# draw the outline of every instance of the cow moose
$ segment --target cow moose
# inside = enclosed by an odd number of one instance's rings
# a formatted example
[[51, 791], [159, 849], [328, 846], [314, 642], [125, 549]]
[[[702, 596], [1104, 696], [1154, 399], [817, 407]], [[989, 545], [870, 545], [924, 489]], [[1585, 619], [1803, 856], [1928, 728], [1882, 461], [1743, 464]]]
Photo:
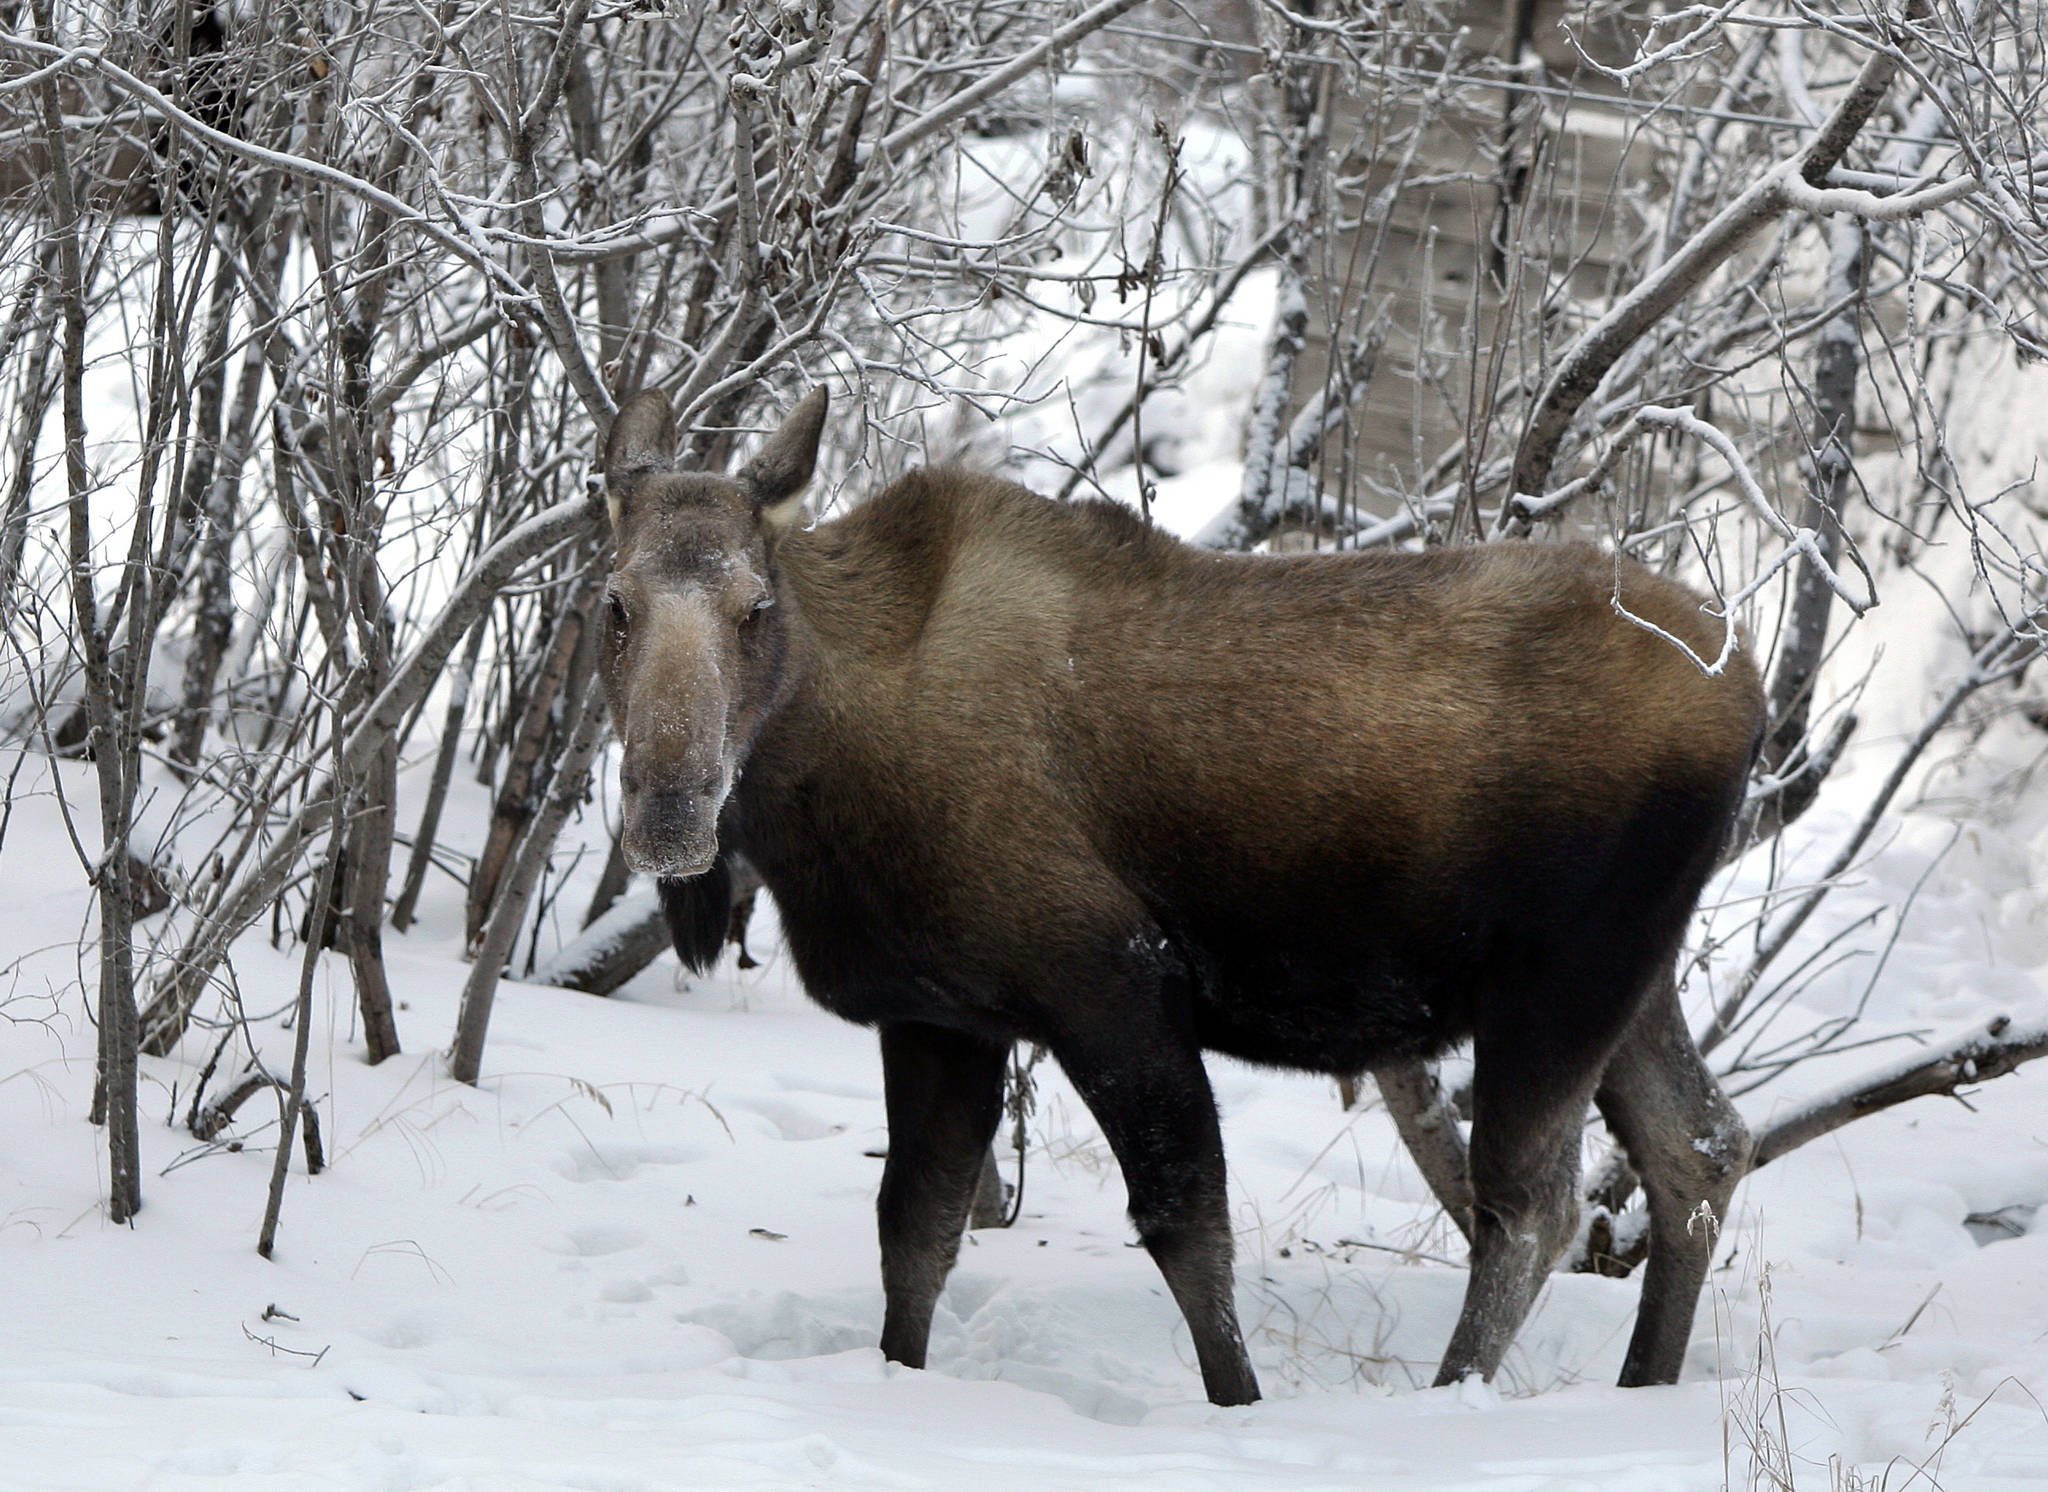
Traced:
[[1059, 502], [966, 470], [917, 470], [829, 523], [797, 523], [827, 410], [816, 388], [735, 476], [675, 472], [673, 415], [658, 389], [624, 403], [603, 458], [617, 555], [606, 593], [605, 686], [622, 752], [623, 856], [657, 882], [680, 957], [699, 971], [718, 955], [727, 923], [728, 856], [744, 855], [773, 892], [802, 984], [824, 1008], [879, 1031], [890, 1142], [878, 1203], [887, 1357], [918, 1367], [999, 1114], [1007, 1050], [1020, 1038], [1050, 1049], [1100, 1124], [1127, 1181], [1130, 1217], [1186, 1318], [1209, 1399], [1239, 1405], [1259, 1396], [1234, 1309], [1223, 1147], [1203, 1053], [1341, 1076], [1473, 1041], [1471, 1277], [1437, 1381], [1492, 1374], [1577, 1222], [1577, 1150], [1588, 1099], [1597, 1102], [1645, 1183], [1653, 1240], [1623, 1384], [1675, 1381], [1713, 1245], [1698, 1209], [1724, 1216], [1750, 1141], [1684, 1027], [1670, 976], [1683, 931], [1731, 830], [1761, 729], [1761, 690], [1746, 658], [1711, 677], [1639, 619], [1711, 655], [1722, 627], [1687, 589], [1593, 546], [1560, 543], [1257, 557], [1194, 550], [1108, 501]]

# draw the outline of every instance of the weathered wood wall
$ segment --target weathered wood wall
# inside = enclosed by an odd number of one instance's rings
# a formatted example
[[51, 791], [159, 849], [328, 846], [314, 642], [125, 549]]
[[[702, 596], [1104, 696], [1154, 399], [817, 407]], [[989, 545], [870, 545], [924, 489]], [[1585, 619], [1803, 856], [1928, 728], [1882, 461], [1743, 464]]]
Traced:
[[[1346, 429], [1325, 444], [1324, 490], [1342, 490], [1364, 510], [1383, 514], [1429, 483], [1431, 463], [1465, 433], [1473, 411], [1531, 367], [1534, 347], [1494, 346], [1497, 326], [1533, 323], [1530, 303], [1565, 282], [1575, 296], [1599, 296], [1640, 220], [1623, 195], [1643, 184], [1648, 151], [1630, 149], [1625, 117], [1600, 97], [1612, 85], [1583, 63], [1574, 42], [1608, 62], [1627, 60], [1635, 43], [1618, 23], [1569, 31], [1563, 0], [1540, 0], [1530, 17], [1522, 75], [1551, 91], [1541, 95], [1476, 85], [1455, 89], [1428, 125], [1406, 178], [1463, 176], [1467, 179], [1399, 193], [1386, 225], [1367, 220], [1359, 233], [1332, 237], [1310, 278], [1311, 332], [1295, 385], [1297, 409], [1321, 386], [1329, 368], [1331, 337], [1352, 335], [1377, 316], [1385, 336], [1369, 391]], [[1424, 79], [1405, 71], [1333, 100], [1332, 145], [1341, 151], [1359, 144], [1373, 163], [1363, 189], [1340, 204], [1349, 218], [1395, 177], [1399, 155], [1378, 146], [1413, 122]], [[1507, 50], [1513, 0], [1477, 0], [1459, 10], [1458, 73], [1469, 74]], [[1520, 201], [1503, 208], [1503, 183], [1521, 172]]]

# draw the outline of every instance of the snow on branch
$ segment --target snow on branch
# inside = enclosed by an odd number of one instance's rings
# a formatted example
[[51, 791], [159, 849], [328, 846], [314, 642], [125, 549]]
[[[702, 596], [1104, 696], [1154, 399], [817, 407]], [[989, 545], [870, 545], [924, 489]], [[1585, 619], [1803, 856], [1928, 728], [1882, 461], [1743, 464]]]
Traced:
[[[1767, 224], [1812, 198], [1800, 189], [1809, 189], [1827, 202], [1838, 189], [1822, 187], [1882, 102], [1901, 66], [1902, 57], [1889, 46], [1875, 47], [1844, 94], [1804, 148], [1763, 173], [1680, 246], [1590, 328], [1563, 355], [1535, 403], [1516, 452], [1511, 492], [1536, 496], [1544, 494], [1559, 448], [1577, 415], [1625, 353]], [[1909, 26], [1929, 14], [1928, 0], [1910, 0], [1902, 20]], [[1870, 196], [1887, 214], [1901, 215], [1900, 199]], [[1927, 189], [1937, 192], [1960, 188], [1958, 183]], [[1921, 202], [1918, 211], [1937, 204]]]
[[1863, 1117], [1920, 1097], [1940, 1095], [1960, 1096], [1958, 1090], [2008, 1074], [2023, 1064], [2048, 1054], [2048, 1022], [2014, 1027], [2009, 1016], [1999, 1015], [1984, 1027], [1931, 1054], [1917, 1054], [1813, 1099], [1759, 1131], [1751, 1167], [1753, 1171], [1808, 1142]]
[[1743, 0], [1729, 0], [1721, 6], [1696, 5], [1650, 18], [1644, 46], [1668, 28], [1687, 20], [1696, 20], [1697, 24], [1674, 40], [1652, 51], [1639, 50], [1632, 63], [1618, 68], [1602, 63], [1582, 48], [1577, 48], [1581, 61], [1591, 69], [1617, 82], [1630, 84], [1643, 75], [1670, 62], [1689, 59], [1719, 44], [1721, 28], [1733, 18]]
[[1726, 462], [1742, 496], [1764, 524], [1787, 545], [1787, 551], [1775, 565], [1760, 575], [1727, 602], [1731, 609], [1755, 594], [1774, 571], [1788, 561], [1792, 553], [1802, 554], [1822, 574], [1837, 597], [1859, 615], [1876, 605], [1874, 583], [1867, 570], [1862, 571], [1863, 585], [1860, 595], [1851, 590], [1822, 554], [1813, 529], [1790, 525], [1772, 506], [1739, 450], [1726, 434], [1687, 408], [1649, 405], [1636, 412], [1635, 423], [1692, 435], [1714, 449]]
[[572, 0], [562, 17], [546, 75], [510, 137], [512, 162], [519, 191], [519, 217], [530, 239], [526, 255], [543, 324], [570, 383], [588, 415], [600, 431], [608, 429], [617, 406], [591, 362], [572, 319], [551, 259], [541, 243], [547, 230], [535, 152], [561, 94], [590, 0]]
[[1254, 396], [1240, 496], [1240, 509], [1246, 514], [1277, 518], [1293, 494], [1288, 472], [1292, 465], [1285, 443], [1291, 431], [1286, 422], [1295, 366], [1306, 343], [1309, 315], [1304, 280], [1292, 263], [1283, 268], [1265, 370]]
[[[390, 679], [343, 740], [336, 764], [344, 775], [358, 772], [428, 693], [457, 644], [514, 573], [543, 553], [594, 529], [603, 521], [603, 504], [586, 498], [562, 502], [523, 522], [489, 548], [459, 584], [414, 648], [394, 667]], [[224, 891], [198, 922], [141, 1020], [141, 1049], [154, 1055], [166, 1055], [182, 1035], [193, 1006], [235, 938], [261, 913], [294, 873], [317, 827], [331, 811], [332, 782], [313, 791], [299, 809], [274, 831], [262, 859]]]
[[1772, 505], [1739, 449], [1727, 434], [1684, 407], [1645, 405], [1634, 412], [1592, 471], [1539, 500], [1517, 492], [1503, 508], [1497, 529], [1523, 533], [1535, 519], [1552, 515], [1574, 501], [1606, 485], [1628, 444], [1644, 429], [1661, 429], [1692, 436], [1712, 448], [1725, 461], [1738, 491], [1766, 528], [1783, 542], [1785, 548], [1739, 590], [1721, 599], [1718, 609], [1724, 624], [1724, 641], [1718, 656], [1709, 661], [1664, 629], [1627, 611], [1616, 598], [1613, 603], [1618, 615], [1678, 646], [1704, 673], [1718, 674], [1734, 654], [1739, 634], [1736, 620], [1739, 609], [1797, 557], [1803, 557], [1839, 600], [1860, 616], [1877, 604], [1874, 581], [1852, 549], [1851, 555], [1861, 575], [1861, 588], [1852, 588], [1827, 559], [1818, 534], [1811, 528], [1791, 525]]
[[[874, 142], [872, 156], [883, 161], [899, 159], [908, 149], [964, 117], [1023, 78], [1068, 54], [1084, 40], [1137, 6], [1143, 0], [1101, 0], [1031, 46]], [[719, 220], [737, 207], [737, 192], [730, 192], [705, 205], [650, 212], [632, 224], [621, 224], [575, 236], [551, 237], [548, 242], [550, 257], [558, 264], [594, 264], [660, 249], [699, 232], [701, 225]], [[757, 190], [765, 192], [779, 180], [773, 169], [759, 172]]]
[[1788, 207], [1817, 214], [1845, 213], [1880, 221], [1901, 221], [1957, 201], [1980, 190], [1983, 183], [1974, 175], [1887, 195], [1853, 187], [1816, 187], [1797, 176], [1788, 176], [1779, 183], [1781, 193]]
[[530, 294], [502, 263], [391, 193], [348, 172], [308, 157], [268, 148], [213, 127], [177, 105], [151, 85], [108, 60], [96, 49], [61, 49], [20, 35], [0, 35], [0, 45], [32, 54], [60, 59], [69, 67], [96, 73], [154, 114], [231, 155], [279, 170], [294, 178], [321, 182], [375, 206], [396, 222], [411, 227], [478, 271], [503, 299], [524, 302]]
[[890, 132], [877, 143], [877, 153], [887, 158], [960, 118], [1050, 60], [1068, 52], [1087, 37], [1140, 4], [1142, 0], [1102, 0], [1003, 65], [976, 81], [928, 112]]

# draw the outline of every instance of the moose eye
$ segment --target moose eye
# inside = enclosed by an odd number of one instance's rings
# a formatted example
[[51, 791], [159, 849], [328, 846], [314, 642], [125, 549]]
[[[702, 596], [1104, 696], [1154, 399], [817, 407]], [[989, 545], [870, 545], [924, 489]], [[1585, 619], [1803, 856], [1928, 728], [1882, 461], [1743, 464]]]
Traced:
[[627, 627], [629, 618], [624, 602], [617, 592], [609, 592], [606, 598], [609, 617], [612, 626], [622, 630]]
[[776, 604], [773, 592], [765, 592], [753, 602], [741, 619], [743, 625], [751, 624], [759, 620], [762, 614]]

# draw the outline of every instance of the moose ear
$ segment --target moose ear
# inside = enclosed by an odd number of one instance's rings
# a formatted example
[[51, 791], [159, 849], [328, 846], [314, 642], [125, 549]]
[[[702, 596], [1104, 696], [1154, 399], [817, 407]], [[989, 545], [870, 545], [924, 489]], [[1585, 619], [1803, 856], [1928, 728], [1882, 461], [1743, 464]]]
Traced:
[[801, 498], [814, 472], [818, 448], [829, 403], [829, 390], [822, 384], [805, 396], [751, 461], [738, 474], [738, 479], [752, 491], [759, 523], [770, 537], [778, 536], [794, 524], [801, 511]]
[[608, 506], [614, 530], [619, 527], [625, 491], [636, 477], [651, 472], [666, 472], [672, 469], [675, 443], [675, 428], [668, 397], [659, 387], [641, 390], [621, 406], [610, 429], [604, 460]]

